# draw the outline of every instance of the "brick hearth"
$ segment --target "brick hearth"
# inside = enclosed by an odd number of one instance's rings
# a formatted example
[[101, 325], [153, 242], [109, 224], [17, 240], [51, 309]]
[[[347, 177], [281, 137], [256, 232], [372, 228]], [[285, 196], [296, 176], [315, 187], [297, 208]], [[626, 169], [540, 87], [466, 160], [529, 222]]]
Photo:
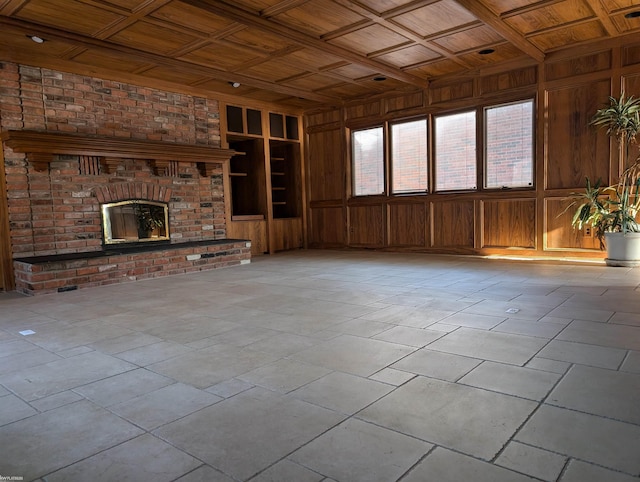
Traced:
[[16, 276], [16, 290], [25, 294], [32, 295], [75, 290], [79, 288], [125, 282], [245, 264], [250, 262], [250, 243], [244, 240], [219, 240], [215, 241], [187, 243], [139, 248], [139, 251], [108, 251], [14, 259], [14, 268]]

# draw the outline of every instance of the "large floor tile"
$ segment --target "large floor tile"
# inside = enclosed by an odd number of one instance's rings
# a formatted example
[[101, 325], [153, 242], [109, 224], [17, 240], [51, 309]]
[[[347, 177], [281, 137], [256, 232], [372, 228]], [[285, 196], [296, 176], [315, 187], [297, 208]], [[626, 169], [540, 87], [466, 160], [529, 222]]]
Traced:
[[396, 480], [432, 448], [431, 444], [361, 421], [352, 419], [341, 424], [322, 435], [291, 455], [290, 459], [336, 480], [355, 482], [385, 482]]
[[205, 388], [276, 361], [279, 357], [248, 349], [238, 349], [232, 346], [214, 345], [213, 347], [200, 350], [175, 358], [151, 365], [147, 368], [153, 371], [198, 388]]
[[38, 349], [37, 345], [35, 345], [24, 340], [16, 339], [10, 337], [6, 334], [7, 338], [6, 341], [0, 341], [0, 360], [5, 357], [9, 357], [17, 354], [26, 352], [32, 350]]
[[479, 365], [483, 361], [478, 359], [430, 350], [427, 348], [423, 348], [413, 353], [392, 365], [392, 368], [429, 377], [450, 381], [456, 381]]
[[149, 344], [118, 353], [114, 356], [142, 367], [165, 360], [172, 358], [191, 352], [192, 350], [180, 344], [172, 342], [161, 341], [160, 343]]
[[95, 482], [110, 482], [118, 480], [170, 482], [200, 466], [201, 462], [151, 435], [145, 434], [55, 472], [46, 476], [47, 482], [88, 481]]
[[391, 329], [394, 325], [386, 323], [368, 320], [361, 318], [355, 318], [332, 326], [328, 329], [337, 333], [354, 335], [364, 337], [373, 337], [373, 336]]
[[529, 399], [540, 401], [547, 395], [559, 379], [560, 375], [544, 371], [493, 362], [485, 361], [471, 372], [460, 379], [459, 383]]
[[162, 326], [148, 330], [146, 334], [176, 343], [185, 344], [204, 338], [214, 336], [231, 330], [238, 327], [237, 323], [227, 321], [205, 316], [188, 313], [173, 321]]
[[640, 438], [640, 426], [628, 424], [566, 409], [543, 405], [527, 422], [516, 436], [515, 440], [551, 451], [564, 454], [629, 474], [640, 474], [640, 447], [637, 442]]
[[162, 376], [148, 370], [140, 368], [74, 388], [74, 392], [78, 393], [91, 400], [99, 405], [106, 407], [120, 403], [134, 398], [144, 394], [175, 383], [171, 378]]
[[287, 393], [331, 373], [329, 369], [307, 364], [296, 360], [286, 359], [281, 359], [271, 364], [263, 366], [238, 376], [238, 379], [254, 385], [261, 386], [268, 389], [284, 393]]
[[142, 430], [88, 401], [80, 401], [23, 420], [0, 427], [0, 438], [3, 442], [2, 455], [0, 459], [0, 474], [20, 475], [26, 480], [32, 480], [83, 459], [141, 434]]
[[492, 316], [488, 315], [464, 312], [459, 312], [440, 320], [440, 323], [448, 324], [458, 326], [488, 330], [496, 326], [506, 320], [507, 316]]
[[558, 340], [551, 340], [538, 354], [539, 357], [548, 359], [598, 367], [603, 368], [615, 369], [621, 364], [625, 357], [627, 352], [622, 349], [605, 347], [589, 344]]
[[176, 480], [176, 482], [234, 482], [234, 479], [230, 478], [219, 471], [205, 465], [203, 465], [197, 469], [183, 476]]
[[422, 347], [430, 343], [443, 336], [443, 333], [435, 330], [423, 329], [405, 326], [395, 326], [373, 337], [374, 338], [380, 340], [398, 344], [402, 344], [414, 347]]
[[561, 473], [567, 461], [566, 457], [550, 452], [516, 442], [510, 442], [505, 448], [495, 462], [498, 465], [547, 481], [556, 481]]
[[340, 422], [344, 416], [308, 403], [283, 396], [258, 388], [254, 388], [183, 418], [157, 430], [156, 434], [168, 442], [233, 477], [243, 480], [253, 476]]
[[419, 328], [424, 328], [443, 319], [455, 313], [455, 310], [443, 310], [427, 309], [419, 307], [412, 307], [392, 305], [367, 314], [361, 317], [364, 319], [375, 321]]
[[82, 400], [82, 396], [71, 390], [66, 390], [68, 391], [61, 392], [42, 398], [30, 402], [30, 405], [40, 412], [44, 412], [55, 409], [74, 402]]
[[557, 340], [563, 340], [623, 349], [640, 350], [640, 326], [634, 326], [620, 325], [608, 323], [600, 323], [588, 321], [573, 321], [563, 332], [558, 335]]
[[30, 335], [29, 341], [40, 346], [45, 349], [51, 351], [59, 351], [96, 342], [101, 340], [118, 337], [134, 333], [131, 329], [107, 323], [93, 322], [92, 323], [59, 330], [54, 332], [46, 333], [39, 330], [34, 335]]
[[29, 368], [0, 377], [0, 383], [8, 388], [25, 400], [30, 401], [105, 378], [134, 369], [135, 366], [113, 357], [94, 352], [90, 352], [70, 358], [54, 361], [47, 364]]
[[602, 309], [598, 309], [598, 305], [596, 302], [595, 306], [587, 306], [583, 303], [568, 301], [549, 312], [549, 316], [564, 318], [568, 318], [576, 320], [582, 320], [598, 322], [605, 322], [611, 318], [613, 314], [613, 310]]
[[383, 383], [340, 372], [333, 372], [292, 392], [291, 396], [338, 412], [351, 415], [377, 400], [393, 390], [393, 386]]
[[136, 332], [113, 338], [102, 340], [89, 344], [88, 346], [103, 353], [111, 355], [135, 349], [143, 346], [155, 344], [163, 341], [161, 338], [143, 333]]
[[536, 407], [534, 402], [438, 380], [419, 377], [410, 381], [385, 397], [359, 413], [358, 417], [390, 429], [487, 460], [491, 460]]
[[640, 374], [625, 373], [591, 367], [577, 365], [572, 367], [555, 389], [551, 393], [547, 399], [547, 403], [609, 418], [629, 422], [640, 425]]
[[12, 394], [7, 394], [0, 397], [0, 426], [22, 419], [29, 417], [37, 413], [31, 406]]
[[549, 340], [519, 335], [493, 332], [467, 328], [460, 328], [454, 332], [450, 333], [429, 345], [429, 349], [451, 353], [470, 357], [518, 365], [523, 365], [541, 349]]
[[328, 482], [324, 476], [289, 460], [285, 459], [277, 463], [250, 479], [253, 482], [275, 482], [284, 481], [307, 482]]
[[342, 335], [333, 339], [329, 340], [303, 351], [296, 353], [293, 357], [307, 363], [323, 366], [330, 369], [362, 376], [369, 376], [414, 351], [412, 347], [376, 340], [357, 337], [350, 335]]
[[111, 406], [110, 410], [118, 415], [147, 430], [153, 429], [220, 401], [222, 398], [206, 392], [181, 383], [176, 383], [145, 394], [133, 399]]
[[493, 331], [516, 334], [550, 339], [554, 337], [564, 329], [567, 324], [559, 323], [534, 321], [514, 319], [507, 319], [507, 320], [493, 328]]
[[424, 482], [428, 481], [447, 482], [460, 482], [464, 481], [483, 482], [532, 482], [536, 480], [507, 469], [438, 447], [415, 467], [403, 480], [403, 482]]
[[415, 376], [415, 374], [399, 370], [392, 368], [385, 368], [369, 377], [370, 379], [386, 383], [391, 385], [398, 386], [403, 384]]
[[261, 351], [276, 356], [287, 356], [315, 345], [321, 341], [316, 338], [289, 333], [281, 333], [252, 343], [246, 346], [252, 350]]
[[[486, 300], [481, 301], [465, 309], [460, 313], [472, 313], [491, 316], [503, 317], [507, 317], [511, 319], [537, 320], [543, 317], [554, 308], [548, 304], [524, 302], [521, 298], [517, 300], [504, 301]], [[477, 293], [480, 295], [485, 291]]]
[[46, 364], [56, 360], [59, 360], [63, 357], [36, 346], [35, 349], [0, 357], [0, 376], [28, 368]]
[[576, 460], [571, 460], [560, 480], [562, 482], [637, 482], [639, 477], [634, 477], [599, 467], [595, 465], [589, 464]]
[[635, 373], [640, 373], [640, 351], [629, 351], [628, 355], [625, 359], [620, 369], [624, 371]]

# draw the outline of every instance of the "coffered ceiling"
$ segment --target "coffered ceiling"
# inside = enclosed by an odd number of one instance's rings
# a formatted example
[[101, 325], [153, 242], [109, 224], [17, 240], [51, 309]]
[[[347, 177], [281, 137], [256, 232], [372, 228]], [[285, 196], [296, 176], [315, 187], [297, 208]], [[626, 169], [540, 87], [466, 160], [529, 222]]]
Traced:
[[[303, 108], [332, 104], [389, 90], [408, 90], [427, 87], [428, 81], [506, 62], [540, 62], [551, 52], [571, 46], [627, 35], [637, 35], [640, 42], [640, 18], [631, 14], [640, 10], [639, 0], [223, 0], [0, 0], [0, 59], [93, 75], [109, 72], [112, 79], [136, 79], [150, 86], [176, 84], [202, 92], [212, 91]], [[45, 41], [37, 44], [30, 37], [36, 35]]]

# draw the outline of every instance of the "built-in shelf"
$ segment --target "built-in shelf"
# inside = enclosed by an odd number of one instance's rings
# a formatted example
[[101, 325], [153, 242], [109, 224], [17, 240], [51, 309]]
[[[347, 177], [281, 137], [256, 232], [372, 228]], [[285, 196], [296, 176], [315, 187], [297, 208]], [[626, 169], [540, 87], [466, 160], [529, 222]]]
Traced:
[[232, 216], [231, 220], [234, 221], [249, 221], [264, 220], [264, 215], [234, 215], [236, 216]]
[[231, 209], [231, 221], [248, 221], [263, 220], [268, 212], [265, 182], [264, 151], [264, 143], [263, 139], [241, 138], [235, 137], [229, 141], [229, 146], [233, 149], [244, 153], [231, 158], [229, 169]]
[[259, 254], [303, 247], [303, 183], [300, 132], [301, 123], [298, 116], [264, 110], [260, 111], [239, 106], [227, 105], [222, 112], [225, 136], [230, 148], [247, 152], [247, 156], [235, 156], [231, 159], [228, 179], [230, 187], [230, 222], [227, 230], [235, 236], [247, 237], [252, 240], [252, 253]]
[[301, 216], [300, 171], [300, 161], [298, 143], [287, 141], [269, 140], [269, 159], [271, 171], [271, 178], [272, 210], [274, 219], [292, 218]]

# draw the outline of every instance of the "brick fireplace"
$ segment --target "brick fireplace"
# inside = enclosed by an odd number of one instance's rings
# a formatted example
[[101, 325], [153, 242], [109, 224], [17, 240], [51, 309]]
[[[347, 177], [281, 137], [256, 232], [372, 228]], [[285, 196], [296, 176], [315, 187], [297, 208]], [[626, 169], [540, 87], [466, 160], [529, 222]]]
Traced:
[[[223, 170], [234, 151], [221, 149], [217, 101], [48, 70], [3, 63], [0, 67], [0, 104], [4, 162], [8, 202], [9, 236], [16, 277], [16, 289], [31, 294], [146, 278], [247, 262], [250, 258], [248, 244], [241, 240], [226, 240]], [[102, 204], [126, 199], [135, 199], [166, 203], [169, 209], [170, 237], [164, 245], [107, 249], [104, 244], [101, 211]]]

